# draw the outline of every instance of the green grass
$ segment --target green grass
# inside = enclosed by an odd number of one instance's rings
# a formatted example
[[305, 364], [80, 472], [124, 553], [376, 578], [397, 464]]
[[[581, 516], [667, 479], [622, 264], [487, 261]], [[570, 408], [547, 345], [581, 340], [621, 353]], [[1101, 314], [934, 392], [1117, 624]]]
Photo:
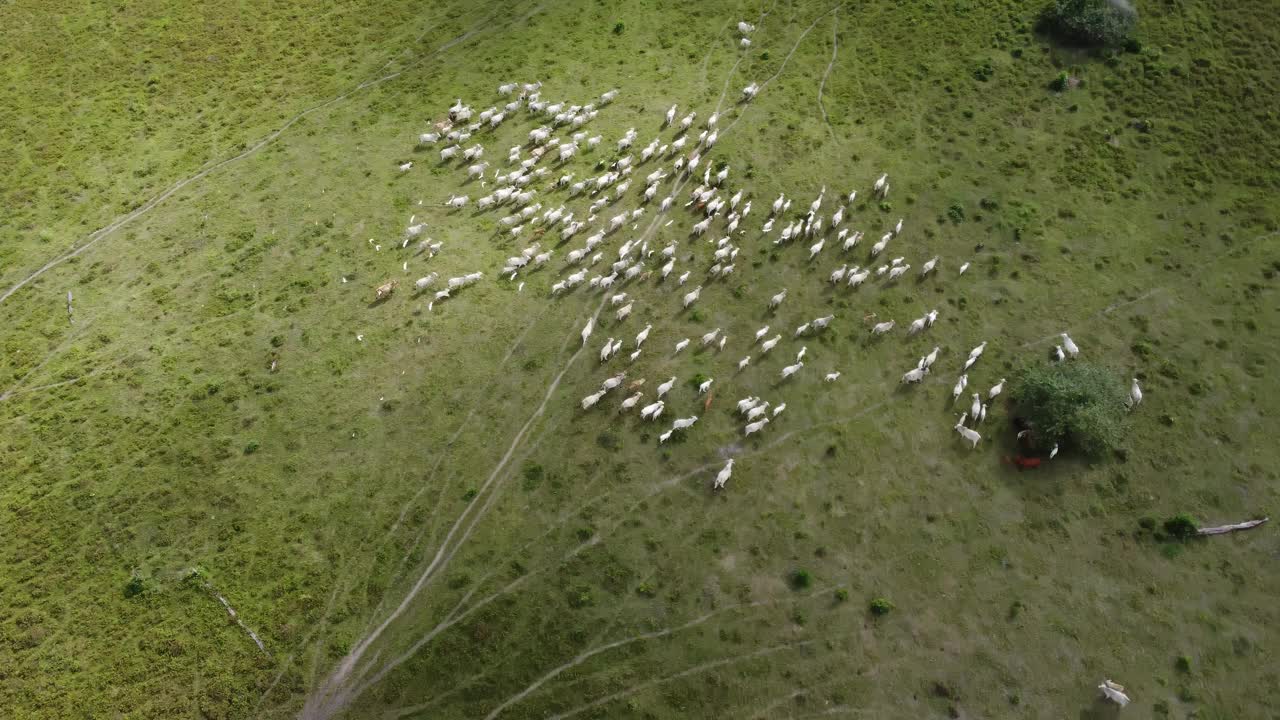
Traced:
[[[1035, 708], [1056, 717], [1095, 714], [1094, 686], [1105, 676], [1128, 686], [1140, 716], [1163, 704], [1176, 716], [1264, 717], [1280, 698], [1266, 648], [1277, 644], [1273, 528], [1188, 543], [1156, 542], [1137, 520], [1187, 514], [1208, 526], [1276, 508], [1276, 400], [1269, 366], [1280, 350], [1276, 294], [1280, 125], [1268, 100], [1279, 90], [1271, 7], [1259, 1], [1140, 6], [1141, 51], [1092, 56], [1053, 48], [1031, 32], [1038, 8], [1017, 3], [847, 4], [776, 4], [742, 54], [731, 25], [761, 8], [727, 3], [550, 4], [484, 4], [185, 5], [158, 1], [117, 6], [12, 4], [0, 9], [0, 200], [0, 293], [151, 196], [369, 78], [406, 71], [305, 116], [261, 151], [214, 171], [0, 303], [0, 716], [293, 717], [357, 642], [394, 610], [448, 538], [457, 550], [365, 655], [370, 679], [398, 655], [406, 658], [351, 701], [348, 717], [482, 717], [545, 677], [500, 717], [699, 717], [802, 716], [845, 706], [873, 715], [1008, 717]], [[672, 102], [707, 117], [722, 94], [775, 74], [755, 103], [727, 111], [715, 154], [756, 200], [733, 282], [708, 282], [693, 320], [659, 284], [631, 285], [637, 310], [620, 326], [607, 314], [581, 357], [577, 331], [600, 301], [587, 291], [547, 299], [567, 247], [519, 293], [493, 273], [520, 245], [491, 237], [493, 216], [439, 211], [462, 177], [412, 148], [415, 136], [459, 96], [487, 108], [499, 82], [544, 79], [544, 97], [582, 102], [614, 86], [623, 93], [587, 129], [607, 142], [573, 163], [580, 177], [633, 125], [643, 148]], [[1063, 329], [1095, 360], [1142, 378], [1147, 394], [1122, 455], [1093, 463], [1067, 454], [1029, 474], [1012, 469], [1005, 410], [995, 406], [975, 452], [954, 437], [950, 387], [967, 348], [991, 341], [970, 377], [976, 390], [1043, 358]], [[934, 280], [830, 290], [831, 249], [811, 269], [801, 244], [776, 250], [756, 233], [772, 198], [785, 189], [801, 209], [824, 183], [831, 195], [861, 189], [850, 223], [874, 239], [905, 216], [890, 256], [943, 257]], [[628, 339], [649, 321], [655, 328], [628, 378], [679, 378], [663, 418], [700, 414], [683, 442], [657, 447], [658, 425], [615, 414], [616, 394], [585, 414], [576, 405], [608, 373], [593, 356], [606, 335]], [[446, 249], [411, 269], [488, 275], [430, 312], [411, 294], [394, 241], [415, 212]], [[789, 340], [739, 374], [732, 370], [756, 328], [769, 322], [782, 331], [832, 312], [833, 328], [807, 340], [806, 372], [781, 388], [774, 381], [800, 343]], [[789, 406], [765, 431], [744, 440], [731, 403], [752, 392]], [[923, 337], [868, 340], [865, 313], [905, 323], [934, 306], [941, 321]], [[726, 350], [667, 355], [676, 340], [720, 326], [731, 339]], [[944, 348], [934, 377], [904, 391], [897, 377], [937, 343]], [[482, 141], [495, 167], [531, 126], [522, 118]], [[649, 245], [684, 237], [691, 218], [676, 210]], [[870, 200], [870, 180], [887, 170], [894, 186], [885, 208]], [[685, 381], [700, 372], [716, 380], [710, 411]], [[225, 614], [215, 590], [265, 642], [267, 656]], [[725, 492], [707, 490], [728, 452], [738, 459]], [[373, 286], [392, 276], [403, 284], [391, 301], [371, 306]], [[866, 602], [883, 596], [895, 610], [872, 621]], [[1064, 70], [1081, 83], [1056, 93], [1047, 85]], [[789, 297], [775, 316], [764, 308], [781, 286]], [[1194, 674], [1179, 673], [1169, 658], [1194, 656]]]

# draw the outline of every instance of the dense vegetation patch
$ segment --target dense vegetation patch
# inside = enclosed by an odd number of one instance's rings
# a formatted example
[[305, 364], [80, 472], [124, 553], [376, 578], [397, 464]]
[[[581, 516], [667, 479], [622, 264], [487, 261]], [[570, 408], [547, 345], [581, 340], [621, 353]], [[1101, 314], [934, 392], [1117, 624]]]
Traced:
[[1061, 41], [1084, 46], [1118, 46], [1128, 41], [1137, 21], [1137, 10], [1126, 0], [1053, 0], [1045, 10], [1041, 19], [1042, 29]]
[[1011, 393], [1019, 407], [1019, 411], [1033, 430], [1031, 435], [1033, 444], [1044, 449], [1068, 442], [1087, 454], [1096, 455], [1119, 448], [1127, 432], [1126, 389], [1120, 377], [1109, 369], [1084, 362], [1071, 362], [1028, 367], [1017, 379]]

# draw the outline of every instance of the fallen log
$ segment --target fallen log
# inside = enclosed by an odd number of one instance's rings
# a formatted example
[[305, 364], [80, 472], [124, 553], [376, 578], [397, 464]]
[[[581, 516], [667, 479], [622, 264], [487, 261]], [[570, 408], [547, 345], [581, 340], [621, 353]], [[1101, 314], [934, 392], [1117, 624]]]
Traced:
[[1198, 535], [1205, 536], [1216, 535], [1254, 528], [1268, 521], [1269, 517], [1250, 521], [1207, 528], [1202, 528], [1197, 531]]

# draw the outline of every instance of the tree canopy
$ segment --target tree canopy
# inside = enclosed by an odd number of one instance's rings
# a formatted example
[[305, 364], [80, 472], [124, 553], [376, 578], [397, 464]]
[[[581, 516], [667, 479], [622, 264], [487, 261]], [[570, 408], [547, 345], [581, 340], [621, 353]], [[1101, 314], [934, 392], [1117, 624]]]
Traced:
[[1127, 432], [1127, 392], [1122, 378], [1112, 370], [1085, 362], [1042, 364], [1025, 368], [1017, 378], [1010, 393], [1020, 412], [1032, 425], [1034, 442], [1038, 447], [1049, 448], [1056, 444], [1071, 445], [1090, 455], [1099, 455], [1120, 446]]
[[1088, 46], [1113, 46], [1122, 44], [1127, 40], [1137, 21], [1137, 12], [1129, 0], [1051, 0], [1042, 17], [1043, 28], [1063, 41]]

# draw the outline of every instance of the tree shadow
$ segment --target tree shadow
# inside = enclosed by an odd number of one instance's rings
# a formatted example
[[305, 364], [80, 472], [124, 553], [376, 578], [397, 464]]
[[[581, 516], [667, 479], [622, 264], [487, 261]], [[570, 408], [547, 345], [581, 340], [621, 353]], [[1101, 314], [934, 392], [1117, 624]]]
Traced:
[[1102, 697], [1097, 697], [1089, 707], [1082, 709], [1078, 715], [1078, 720], [1117, 720], [1120, 716], [1120, 706]]

